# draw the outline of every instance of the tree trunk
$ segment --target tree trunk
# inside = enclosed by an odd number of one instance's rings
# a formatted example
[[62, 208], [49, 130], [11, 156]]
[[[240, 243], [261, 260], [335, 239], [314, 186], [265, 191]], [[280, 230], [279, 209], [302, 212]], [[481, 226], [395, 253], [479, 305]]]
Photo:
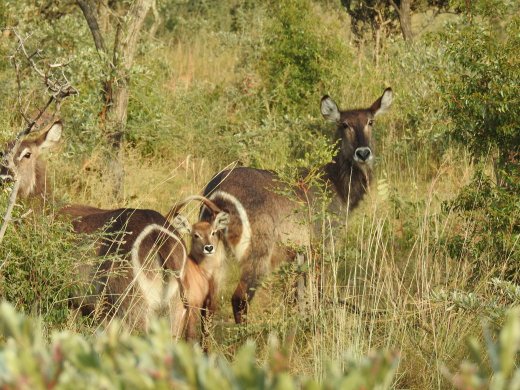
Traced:
[[[126, 128], [129, 93], [130, 72], [134, 61], [139, 35], [148, 12], [155, 0], [134, 0], [125, 15], [118, 18], [117, 28], [114, 41], [112, 62], [107, 61], [107, 68], [108, 79], [104, 84], [104, 107], [102, 111], [102, 118], [106, 116], [105, 127], [104, 131], [109, 145], [108, 159], [107, 163], [113, 186], [113, 194], [118, 201], [122, 200], [124, 188], [124, 172], [122, 160], [122, 145]], [[101, 31], [107, 27], [108, 9], [108, 1], [102, 1], [97, 10], [91, 0], [76, 0], [82, 10], [90, 28], [97, 48], [106, 55], [108, 55]]]
[[413, 36], [411, 24], [411, 0], [401, 0], [399, 16], [400, 20], [400, 24], [402, 33], [405, 40], [410, 42], [413, 40]]
[[378, 23], [375, 33], [375, 48], [374, 52], [375, 60], [375, 64], [376, 68], [379, 68], [379, 58], [381, 39], [381, 32], [382, 28], [381, 24]]
[[123, 21], [119, 26], [114, 45], [114, 72], [109, 90], [112, 94], [109, 98], [110, 104], [107, 111], [107, 132], [108, 140], [112, 148], [112, 154], [109, 161], [109, 167], [112, 178], [114, 196], [119, 200], [123, 198], [124, 184], [124, 169], [122, 161], [122, 145], [126, 128], [129, 93], [130, 72], [133, 64], [139, 36], [144, 20], [154, 0], [135, 0], [132, 4]]
[[97, 51], [106, 54], [106, 48], [102, 33], [101, 32], [99, 26], [97, 14], [94, 4], [87, 0], [75, 0], [82, 11], [91, 32]]
[[394, 0], [390, 0], [391, 5], [392, 5], [398, 14], [401, 29], [404, 40], [409, 42], [413, 41], [413, 34], [411, 24], [411, 0], [401, 0], [399, 6]]
[[98, 0], [97, 9], [97, 14], [99, 22], [99, 27], [103, 35], [106, 36], [109, 29], [110, 18], [110, 14], [109, 9], [108, 0]]

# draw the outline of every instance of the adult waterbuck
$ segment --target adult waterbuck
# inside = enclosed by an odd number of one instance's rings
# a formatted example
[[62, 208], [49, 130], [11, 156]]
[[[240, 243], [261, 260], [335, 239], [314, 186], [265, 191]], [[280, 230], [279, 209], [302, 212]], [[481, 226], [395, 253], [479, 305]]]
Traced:
[[[43, 126], [41, 133], [37, 138], [27, 138], [22, 141], [17, 149], [13, 151], [14, 141], [8, 142], [6, 150], [1, 154], [5, 156], [8, 153], [14, 152], [12, 159], [15, 165], [20, 184], [18, 194], [21, 198], [41, 198], [46, 196], [50, 191], [50, 186], [47, 181], [46, 170], [46, 163], [41, 157], [42, 153], [47, 150], [57, 146], [61, 138], [63, 126], [61, 120], [57, 119], [50, 122], [45, 126], [42, 121], [50, 118], [43, 116], [42, 120], [37, 124]], [[0, 181], [5, 182], [14, 180], [14, 174], [5, 163], [0, 169]]]
[[69, 205], [60, 211], [65, 214], [75, 217], [72, 223], [76, 233], [90, 234], [96, 232], [102, 233], [97, 245], [97, 255], [103, 259], [99, 267], [87, 267], [83, 270], [85, 279], [92, 280], [94, 288], [93, 295], [80, 304], [84, 313], [92, 312], [98, 302], [101, 302], [101, 312], [109, 318], [116, 316], [123, 319], [131, 329], [146, 330], [150, 317], [162, 309], [167, 309], [170, 318], [172, 334], [176, 337], [180, 336], [182, 325], [183, 306], [181, 298], [181, 280], [187, 258], [187, 248], [176, 229], [159, 213], [153, 210], [125, 208], [110, 210], [104, 210], [82, 205]]
[[[273, 266], [283, 260], [294, 256], [294, 251], [287, 250], [289, 246], [309, 244], [309, 234], [302, 222], [295, 212], [298, 207], [296, 202], [281, 194], [285, 185], [281, 183], [274, 172], [251, 168], [242, 167], [218, 173], [204, 189], [204, 195], [211, 199], [217, 206], [230, 214], [230, 221], [225, 237], [226, 246], [234, 253], [241, 266], [241, 274], [240, 281], [232, 297], [232, 304], [236, 323], [243, 321], [247, 311], [248, 302], [252, 299], [263, 276], [270, 272]], [[332, 161], [321, 168], [320, 177], [326, 187], [333, 191], [333, 199], [329, 209], [336, 212], [345, 212], [357, 206], [366, 192], [371, 179], [374, 156], [372, 133], [375, 118], [389, 109], [393, 100], [391, 88], [387, 88], [379, 98], [368, 108], [340, 111], [334, 101], [328, 95], [321, 98], [321, 112], [324, 118], [337, 124], [336, 139], [338, 143], [338, 150]], [[313, 197], [313, 188], [306, 190], [294, 189], [303, 202]], [[204, 207], [201, 211], [201, 220], [210, 219], [211, 215]]]
[[[100, 273], [94, 272], [91, 267], [78, 263], [77, 269], [81, 279], [89, 280], [93, 279], [97, 294], [103, 295], [108, 303], [106, 312], [123, 317], [132, 328], [146, 329], [150, 315], [162, 307], [169, 307], [174, 335], [178, 335], [182, 303], [179, 292], [180, 281], [186, 260], [187, 254], [186, 246], [175, 230], [161, 214], [153, 210], [131, 209], [104, 210], [89, 206], [79, 205], [69, 205], [62, 209], [60, 213], [74, 217], [73, 224], [76, 233], [90, 233], [103, 229], [105, 233], [98, 243], [98, 254], [103, 257]], [[58, 144], [61, 138], [63, 125], [59, 119], [53, 119], [37, 137], [24, 139], [16, 150], [11, 149], [15, 142], [10, 142], [5, 153], [16, 153], [12, 157], [15, 172], [11, 172], [7, 167], [2, 167], [0, 179], [10, 181], [16, 177], [19, 182], [19, 193], [22, 198], [40, 198], [51, 193], [51, 187], [46, 179], [46, 163], [41, 157], [43, 151]], [[91, 309], [92, 302], [87, 299], [87, 305], [83, 306], [84, 311]]]

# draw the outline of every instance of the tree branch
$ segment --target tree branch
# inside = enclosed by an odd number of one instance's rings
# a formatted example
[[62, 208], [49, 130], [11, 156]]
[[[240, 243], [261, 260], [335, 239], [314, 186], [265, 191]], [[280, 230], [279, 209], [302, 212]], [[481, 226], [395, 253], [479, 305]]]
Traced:
[[157, 31], [162, 22], [162, 19], [157, 9], [157, 2], [158, 1], [154, 0], [151, 5], [151, 9], [154, 17], [154, 21], [149, 31], [149, 37], [153, 39], [154, 38]]
[[400, 19], [402, 17], [401, 13], [401, 9], [400, 8], [394, 0], [389, 0], [389, 1], [392, 6], [396, 11], [398, 14], [398, 15]]
[[140, 31], [145, 19], [154, 0], [135, 0], [131, 5], [129, 10], [126, 15], [125, 26], [125, 32], [121, 44], [122, 63], [126, 70], [130, 69], [132, 65], [136, 49]]
[[[13, 187], [11, 191], [7, 208], [3, 218], [2, 224], [0, 228], [0, 243], [2, 242], [6, 232], [8, 224], [11, 220], [12, 211], [16, 202], [17, 197], [20, 184], [20, 179], [19, 177], [15, 179]], [[1, 268], [5, 262], [3, 261], [0, 267]]]
[[106, 54], [107, 52], [104, 40], [100, 30], [98, 21], [96, 15], [94, 14], [93, 7], [89, 4], [88, 0], [75, 0], [82, 11], [92, 34], [93, 38], [97, 51]]
[[[17, 31], [13, 29], [13, 33], [19, 41], [17, 52], [22, 52], [31, 67], [42, 79], [47, 88], [58, 103], [65, 98], [72, 95], [78, 94], [78, 92], [68, 81], [62, 71], [62, 80], [54, 79], [50, 71], [53, 67], [54, 69], [65, 66], [62, 64], [52, 64], [47, 72], [42, 71], [38, 66], [34, 60], [34, 56], [42, 54], [40, 48], [30, 55], [28, 54], [24, 44], [25, 40], [19, 35]], [[15, 55], [10, 57], [14, 59]]]

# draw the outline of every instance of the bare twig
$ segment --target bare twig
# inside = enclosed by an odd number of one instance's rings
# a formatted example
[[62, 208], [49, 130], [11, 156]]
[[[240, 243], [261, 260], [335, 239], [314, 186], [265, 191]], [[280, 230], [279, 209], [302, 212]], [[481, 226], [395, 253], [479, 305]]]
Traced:
[[[0, 244], [3, 240], [3, 238], [7, 229], [8, 224], [11, 219], [12, 211], [16, 202], [18, 192], [20, 184], [20, 179], [21, 178], [17, 177], [14, 182], [9, 199], [8, 205], [6, 211], [4, 215], [2, 224], [0, 228]], [[4, 263], [3, 261], [0, 265], [0, 269]]]
[[[47, 72], [42, 71], [35, 62], [34, 58], [36, 55], [40, 56], [42, 52], [40, 49], [36, 50], [33, 54], [29, 55], [25, 47], [25, 38], [24, 40], [14, 28], [13, 32], [19, 42], [17, 52], [20, 52], [24, 55], [30, 66], [42, 79], [48, 90], [56, 101], [60, 101], [69, 96], [77, 94], [78, 92], [68, 81], [62, 71], [62, 80], [56, 80], [51, 77], [50, 69], [57, 68], [57, 64], [53, 64], [53, 68], [49, 67]], [[62, 67], [68, 64], [66, 62]]]

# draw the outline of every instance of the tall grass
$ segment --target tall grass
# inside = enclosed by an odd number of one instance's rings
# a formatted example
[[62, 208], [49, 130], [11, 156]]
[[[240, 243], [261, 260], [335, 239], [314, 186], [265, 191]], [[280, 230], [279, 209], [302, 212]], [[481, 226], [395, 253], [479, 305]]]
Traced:
[[[225, 345], [224, 353], [234, 350], [247, 336], [263, 341], [271, 332], [292, 339], [291, 367], [294, 371], [320, 377], [330, 361], [346, 361], [345, 356], [362, 357], [372, 350], [396, 350], [401, 356], [397, 386], [407, 388], [442, 387], [448, 385], [439, 368], [459, 362], [465, 355], [465, 337], [479, 332], [480, 324], [432, 299], [432, 291], [442, 289], [463, 288], [469, 277], [469, 264], [462, 259], [454, 261], [439, 246], [452, 227], [451, 215], [441, 215], [439, 198], [449, 194], [438, 190], [458, 188], [460, 175], [466, 175], [470, 165], [467, 159], [465, 165], [451, 172], [441, 167], [422, 196], [401, 191], [399, 202], [409, 205], [407, 210], [399, 210], [389, 194], [410, 181], [402, 182], [384, 179], [385, 187], [374, 183], [372, 191], [361, 208], [353, 212], [342, 228], [333, 228], [324, 223], [323, 239], [309, 252], [308, 303], [302, 310], [286, 287], [294, 285], [297, 275], [284, 272], [271, 276], [253, 301], [246, 329], [228, 329], [222, 340], [215, 340], [215, 349]], [[230, 315], [228, 299], [232, 291], [226, 291], [221, 326], [227, 328]], [[316, 285], [318, 277], [323, 281], [323, 292]]]

